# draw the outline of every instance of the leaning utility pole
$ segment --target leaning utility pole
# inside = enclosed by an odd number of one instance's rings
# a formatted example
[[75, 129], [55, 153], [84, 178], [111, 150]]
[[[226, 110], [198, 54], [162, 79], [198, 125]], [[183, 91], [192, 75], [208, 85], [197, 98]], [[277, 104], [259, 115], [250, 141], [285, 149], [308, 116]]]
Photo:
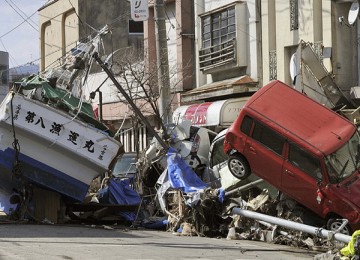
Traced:
[[165, 9], [164, 0], [155, 0], [154, 7], [154, 14], [156, 38], [156, 52], [157, 56], [158, 76], [158, 83], [160, 95], [159, 100], [159, 112], [164, 124], [171, 123], [171, 118], [170, 111], [171, 105], [169, 72], [168, 55], [167, 40], [165, 18]]

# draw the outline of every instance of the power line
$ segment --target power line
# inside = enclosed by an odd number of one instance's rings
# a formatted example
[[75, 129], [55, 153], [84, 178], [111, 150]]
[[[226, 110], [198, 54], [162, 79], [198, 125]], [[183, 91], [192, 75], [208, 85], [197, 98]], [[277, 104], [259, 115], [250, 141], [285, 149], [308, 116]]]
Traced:
[[26, 22], [34, 29], [37, 31], [39, 30], [36, 28], [30, 23], [27, 21], [31, 18], [29, 17], [28, 17], [25, 19], [22, 14], [17, 11], [7, 0], [4, 1], [19, 15], [19, 16]]
[[[27, 21], [25, 20], [23, 21], [18, 25], [11, 29], [11, 30], [0, 36], [0, 39], [9, 34], [19, 27]], [[35, 12], [30, 16], [27, 18], [30, 19], [30, 17], [31, 17], [37, 13]]]
[[[27, 14], [23, 11], [11, 0], [10, 1], [23, 15], [27, 17]], [[32, 19], [28, 19], [37, 27], [38, 26]]]

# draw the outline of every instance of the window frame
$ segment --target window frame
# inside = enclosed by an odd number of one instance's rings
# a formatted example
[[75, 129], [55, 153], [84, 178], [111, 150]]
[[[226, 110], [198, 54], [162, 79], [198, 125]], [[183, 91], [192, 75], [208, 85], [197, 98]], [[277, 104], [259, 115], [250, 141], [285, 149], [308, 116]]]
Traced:
[[[322, 179], [321, 162], [319, 158], [310, 153], [306, 151], [294, 142], [288, 142], [288, 150], [287, 161], [295, 167], [301, 170], [301, 171], [314, 178], [321, 181]], [[297, 156], [296, 160], [292, 158], [292, 155], [295, 150], [297, 150]], [[317, 170], [320, 175], [320, 179], [319, 177], [316, 173]]]
[[[131, 35], [143, 35], [144, 33], [144, 25], [143, 21], [135, 21], [130, 19], [129, 21], [128, 19], [128, 34]], [[139, 28], [142, 27], [142, 29], [141, 31], [137, 31], [138, 27]], [[139, 25], [142, 24], [142, 26]], [[133, 30], [130, 29], [134, 28], [133, 29]]]
[[251, 134], [251, 131], [254, 120], [253, 118], [247, 115], [245, 115], [241, 123], [240, 127], [240, 131], [247, 135], [248, 136], [252, 135]]
[[256, 141], [262, 144], [262, 145], [275, 153], [280, 156], [283, 156], [284, 146], [286, 142], [286, 138], [284, 136], [258, 121], [254, 120], [254, 124], [253, 129], [251, 133], [251, 138]]
[[[283, 157], [284, 147], [285, 147], [286, 139], [284, 136], [257, 120], [248, 115], [245, 115], [241, 123], [240, 127], [240, 131], [265, 147], [278, 155]], [[278, 143], [270, 143], [269, 140], [274, 137]], [[260, 136], [254, 136], [254, 134], [260, 134]], [[255, 131], [259, 131], [261, 128], [261, 133]]]
[[[236, 39], [236, 10], [235, 5], [230, 5], [232, 6], [227, 6], [215, 12], [210, 13], [201, 17], [201, 48], [204, 49], [218, 46], [234, 39]], [[230, 32], [229, 28], [233, 28]]]

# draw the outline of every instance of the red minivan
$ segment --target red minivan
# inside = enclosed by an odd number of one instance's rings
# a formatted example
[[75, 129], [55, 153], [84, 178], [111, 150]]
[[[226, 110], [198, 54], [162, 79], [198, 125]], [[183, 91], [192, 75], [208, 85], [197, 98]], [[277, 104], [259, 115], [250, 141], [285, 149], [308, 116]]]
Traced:
[[360, 227], [360, 184], [359, 165], [360, 155], [359, 134], [355, 125], [350, 121], [280, 81], [272, 81], [254, 94], [245, 104], [238, 117], [229, 128], [224, 141], [224, 150], [229, 156], [228, 165], [232, 174], [239, 179], [245, 178], [252, 173], [265, 180], [285, 194], [325, 219], [329, 230], [337, 229], [342, 223], [340, 219], [346, 219], [350, 222], [343, 231], [349, 234]]

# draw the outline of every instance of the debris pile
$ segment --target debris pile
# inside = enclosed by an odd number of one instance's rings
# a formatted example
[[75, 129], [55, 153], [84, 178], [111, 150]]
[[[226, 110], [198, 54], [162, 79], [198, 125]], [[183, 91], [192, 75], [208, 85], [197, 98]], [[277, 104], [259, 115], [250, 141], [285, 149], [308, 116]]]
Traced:
[[[323, 233], [322, 220], [293, 200], [287, 197], [262, 180], [257, 179], [246, 183], [239, 181], [226, 189], [221, 186], [221, 181], [204, 182], [204, 170], [208, 165], [208, 157], [200, 154], [202, 142], [194, 143], [200, 139], [195, 136], [203, 133], [202, 141], [206, 140], [205, 136], [211, 136], [207, 131], [190, 131], [190, 126], [185, 123], [180, 127], [172, 128], [170, 145], [167, 151], [154, 142], [152, 147], [145, 151], [137, 163], [138, 173], [130, 178], [108, 174], [94, 179], [84, 203], [71, 203], [61, 200], [65, 205], [60, 223], [79, 221], [83, 223], [102, 224], [108, 223], [125, 225], [134, 228], [144, 228], [164, 230], [182, 236], [200, 236], [224, 238], [231, 240], [255, 240], [309, 249], [324, 252], [322, 256], [329, 256], [357, 254], [354, 250], [340, 251], [351, 238], [338, 232], [342, 231]], [[280, 225], [257, 217], [239, 214], [241, 210], [274, 218], [280, 221], [285, 220], [296, 225], [307, 225], [315, 230], [312, 235], [310, 231]], [[36, 221], [49, 224], [55, 222], [46, 218], [40, 219], [36, 215], [29, 201], [24, 218], [30, 221]], [[211, 138], [206, 141], [206, 153], [209, 153]], [[19, 209], [9, 215], [14, 219]], [[357, 248], [357, 240], [351, 240], [353, 245]], [[59, 209], [64, 207], [63, 203]]]

